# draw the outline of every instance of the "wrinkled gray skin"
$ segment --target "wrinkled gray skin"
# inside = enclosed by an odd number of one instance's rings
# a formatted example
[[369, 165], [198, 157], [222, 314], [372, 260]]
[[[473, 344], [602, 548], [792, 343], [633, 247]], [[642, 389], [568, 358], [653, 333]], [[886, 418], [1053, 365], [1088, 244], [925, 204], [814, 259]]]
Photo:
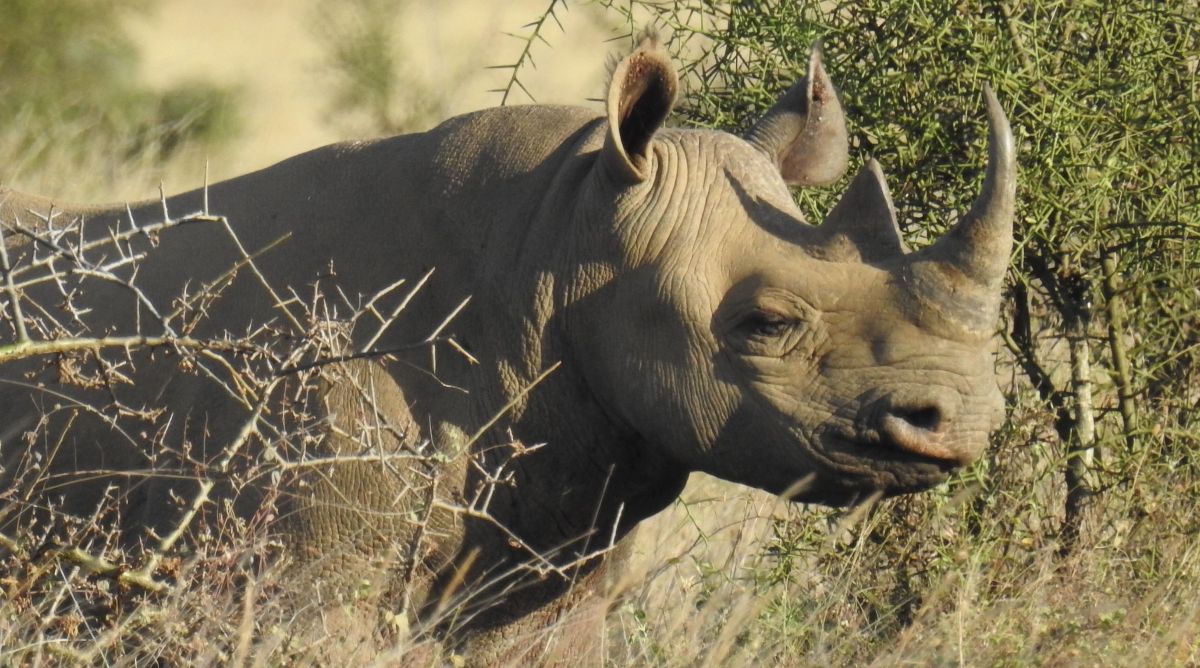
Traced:
[[[473, 299], [448, 330], [482, 363], [474, 365], [443, 348], [434, 379], [424, 350], [383, 368], [375, 361], [355, 368], [387, 388], [383, 412], [443, 446], [477, 430], [511, 401], [514, 405], [474, 447], [477, 453], [510, 439], [546, 446], [511, 463], [517, 484], [499, 489], [490, 510], [516, 537], [562, 564], [618, 538], [676, 498], [691, 471], [700, 471], [809, 502], [846, 505], [878, 492], [888, 495], [925, 490], [982, 453], [1002, 413], [990, 345], [1010, 246], [1015, 170], [1011, 132], [995, 98], [985, 90], [990, 128], [988, 173], [975, 206], [946, 237], [916, 253], [906, 253], [879, 165], [869, 161], [822, 226], [806, 224], [787, 187], [824, 185], [843, 175], [848, 162], [845, 127], [837, 97], [815, 51], [809, 73], [743, 138], [720, 132], [663, 128], [676, 94], [676, 71], [651, 39], [615, 68], [604, 117], [580, 108], [537, 106], [491, 109], [454, 118], [425, 133], [325, 147], [209, 188], [210, 208], [228, 217], [246, 249], [258, 249], [289, 232], [290, 240], [257, 261], [272, 283], [306, 295], [332, 262], [337, 284], [347, 295], [369, 295], [400, 277], [415, 278], [436, 266], [432, 280], [376, 346], [387, 349], [421, 339], [467, 295]], [[573, 586], [557, 575], [524, 584], [463, 623], [452, 638], [473, 662], [594, 659], [604, 579], [621, 560], [622, 547], [575, 571]], [[161, 304], [231, 265], [238, 256], [225, 236], [200, 226], [166, 233], [140, 269], [137, 282]], [[119, 388], [128, 401], [166, 405], [208, 430], [192, 441], [217, 448], [246, 415], [201, 381], [168, 366], [142, 372], [135, 388]], [[450, 552], [428, 561], [427, 594], [436, 601], [453, 577], [451, 564], [469, 562], [463, 583], [476, 583], [530, 558], [490, 525], [448, 519]], [[386, 548], [362, 539], [352, 514], [324, 514], [319, 494], [296, 512], [292, 541], [326, 553], [341, 547], [378, 565]], [[263, 287], [245, 271], [211, 310], [211, 326], [235, 331], [279, 317]], [[88, 433], [77, 425], [57, 468], [129, 467], [137, 456], [115, 454], [127, 446], [100, 426]], [[184, 483], [119, 479], [128, 502], [127, 523], [170, 526], [177, 507], [161, 501], [164, 489]], [[91, 326], [128, 332], [132, 298], [119, 288], [95, 290]], [[3, 389], [5, 448], [29, 425], [39, 394], [24, 386]], [[0, 216], [32, 226], [52, 201], [4, 190]], [[84, 215], [97, 230], [125, 216], [125, 209], [55, 205], [62, 220]], [[175, 214], [200, 209], [201, 192], [169, 198]], [[450, 477], [459, 495], [479, 482], [460, 467]], [[541, 637], [533, 630], [569, 619], [583, 626]], [[159, 202], [132, 207], [141, 222], [159, 219]], [[347, 485], [360, 499], [388, 481], [355, 485], [349, 468]], [[556, 361], [562, 366], [525, 396], [522, 391]], [[86, 513], [88, 497], [68, 491], [68, 507]], [[481, 455], [493, 467], [511, 450], [495, 449]]]

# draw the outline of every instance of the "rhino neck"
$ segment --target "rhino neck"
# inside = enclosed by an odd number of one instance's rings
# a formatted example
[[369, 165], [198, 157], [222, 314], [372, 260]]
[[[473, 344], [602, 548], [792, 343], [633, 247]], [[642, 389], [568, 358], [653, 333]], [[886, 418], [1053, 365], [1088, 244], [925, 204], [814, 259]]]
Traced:
[[[453, 568], [443, 571], [427, 601], [431, 603], [456, 590], [468, 593], [466, 603], [481, 602], [471, 613], [469, 625], [473, 630], [510, 629], [522, 619], [533, 618], [557, 622], [564, 613], [590, 601], [602, 601], [620, 574], [630, 550], [629, 534], [641, 520], [659, 512], [677, 498], [687, 480], [687, 471], [659, 459], [634, 435], [614, 427], [568, 369], [545, 380], [523, 410], [522, 419], [509, 423], [513, 433], [539, 433], [524, 426], [556, 413], [575, 429], [556, 431], [553, 441], [518, 444], [532, 449], [516, 456], [508, 438], [495, 435], [481, 451], [485, 470], [509, 474], [508, 484], [497, 487], [487, 510], [491, 519], [468, 518], [461, 550]], [[483, 478], [477, 469], [465, 488], [478, 490]], [[502, 599], [503, 605], [488, 604]]]
[[[469, 412], [475, 425], [496, 424], [474, 447], [486, 470], [501, 478], [511, 473], [511, 484], [498, 487], [488, 513], [529, 547], [561, 564], [577, 560], [581, 555], [607, 549], [629, 532], [638, 522], [660, 511], [676, 499], [687, 479], [688, 471], [646, 443], [638, 433], [613, 415], [594, 394], [567, 339], [553, 275], [541, 274], [535, 288], [526, 292], [528, 318], [518, 323], [490, 324], [521, 335], [511, 342], [514, 354], [498, 354], [496, 363], [477, 366], [480, 376]], [[474, 485], [483, 484], [483, 476], [477, 472]], [[519, 550], [508, 558], [522, 558]]]
[[542, 424], [547, 417], [557, 412], [559, 424], [572, 424], [572, 430], [558, 429], [550, 441], [518, 444], [536, 449], [522, 452], [502, 445], [488, 461], [495, 471], [502, 468], [513, 473], [513, 483], [500, 497], [501, 503], [491, 509], [494, 516], [529, 546], [560, 564], [572, 562], [582, 556], [611, 548], [641, 521], [657, 513], [677, 498], [688, 478], [688, 471], [665, 457], [635, 434], [614, 423], [572, 371], [561, 368], [562, 374], [543, 381], [543, 391], [533, 398], [521, 419], [513, 427], [513, 433], [537, 434], [536, 428], [523, 423]]
[[[596, 221], [589, 179], [594, 178], [596, 151], [603, 142], [604, 124], [590, 119], [569, 135], [553, 158], [540, 164], [546, 179], [536, 199], [504, 228], [494, 227], [489, 234], [489, 250], [477, 295], [482, 306], [460, 330], [487, 333], [472, 349], [479, 352], [482, 363], [474, 368], [472, 418], [475, 425], [489, 424], [502, 406], [507, 410], [477, 449], [486, 454], [489, 468], [513, 472], [514, 485], [500, 489], [490, 513], [529, 546], [561, 563], [575, 561], [580, 555], [605, 549], [628, 533], [640, 521], [662, 510], [681, 493], [688, 470], [668, 459], [607, 407], [589, 384], [581, 351], [573, 343], [573, 304], [612, 280], [613, 261], [604, 254], [610, 250]], [[535, 449], [518, 454], [505, 444], [516, 438], [520, 447]]]
[[[661, 456], [633, 430], [612, 415], [592, 392], [568, 342], [563, 309], [564, 275], [550, 271], [517, 271], [505, 285], [516, 288], [488, 302], [513, 304], [522, 317], [474, 323], [463, 329], [489, 331], [488, 348], [478, 352], [492, 361], [478, 365], [469, 408], [456, 415], [470, 414], [473, 426], [497, 423], [472, 447], [481, 468], [473, 469], [465, 488], [469, 500], [488, 484], [485, 473], [504, 482], [495, 487], [486, 509], [490, 519], [469, 518], [458, 564], [470, 563], [466, 574], [452, 569], [443, 574], [430, 600], [438, 600], [448, 587], [467, 582], [475, 600], [490, 600], [488, 592], [520, 591], [519, 595], [505, 596], [505, 605], [473, 612], [474, 628], [497, 628], [530, 614], [555, 616], [572, 600], [600, 595], [614, 566], [619, 570], [627, 546], [622, 541], [639, 521], [659, 512], [677, 498], [688, 478], [687, 470]], [[564, 261], [571, 256], [565, 245], [546, 249]], [[564, 570], [547, 572], [546, 562]]]

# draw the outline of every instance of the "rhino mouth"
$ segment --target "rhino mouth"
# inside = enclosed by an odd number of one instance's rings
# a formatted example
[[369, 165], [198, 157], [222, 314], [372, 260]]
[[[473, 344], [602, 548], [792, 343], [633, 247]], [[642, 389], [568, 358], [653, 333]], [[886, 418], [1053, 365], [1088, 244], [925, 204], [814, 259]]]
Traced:
[[827, 430], [811, 441], [817, 446], [812, 450], [818, 465], [818, 472], [805, 484], [799, 486], [800, 491], [789, 495], [790, 500], [836, 506], [850, 506], [876, 496], [889, 497], [925, 491], [946, 481], [961, 466], [956, 462], [907, 450], [877, 434], [862, 434], [847, 430]]

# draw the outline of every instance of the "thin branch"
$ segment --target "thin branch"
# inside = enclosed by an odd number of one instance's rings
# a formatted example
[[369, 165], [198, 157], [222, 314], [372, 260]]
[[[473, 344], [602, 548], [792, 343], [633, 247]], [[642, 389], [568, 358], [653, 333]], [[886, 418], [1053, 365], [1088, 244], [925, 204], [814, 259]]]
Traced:
[[[137, 236], [151, 237], [165, 230], [185, 225], [207, 223], [226, 223], [225, 217], [195, 213], [176, 220], [167, 220], [144, 226], [134, 226], [131, 230], [114, 234], [88, 242], [82, 242], [73, 247], [63, 247], [50, 238], [15, 222], [3, 224], [12, 230], [30, 239], [34, 244], [42, 246], [51, 251], [51, 255], [45, 258], [29, 262], [14, 269], [14, 275], [18, 277], [32, 270], [50, 265], [60, 257], [64, 257], [80, 266], [97, 269], [82, 257], [86, 252], [99, 248], [109, 246], [115, 241], [125, 242]], [[45, 220], [50, 219], [31, 211], [29, 212]]]
[[469, 438], [463, 446], [464, 449], [468, 448], [476, 442], [509, 411], [526, 397], [530, 391], [538, 385], [561, 366], [561, 361], [554, 363], [543, 371], [513, 397]]
[[59, 354], [80, 351], [98, 351], [102, 349], [119, 348], [127, 351], [136, 348], [151, 348], [168, 346], [206, 351], [220, 351], [246, 353], [261, 352], [260, 348], [244, 342], [173, 336], [150, 336], [134, 335], [96, 338], [81, 337], [43, 341], [29, 341], [0, 346], [0, 364], [15, 360], [50, 354]]
[[284, 376], [298, 373], [319, 367], [362, 359], [374, 358], [397, 354], [423, 348], [440, 343], [453, 341], [451, 337], [439, 337], [431, 339], [425, 339], [412, 343], [385, 349], [371, 350], [357, 353], [319, 358], [310, 362], [291, 366], [286, 366], [276, 371], [276, 376]]
[[[377, 331], [361, 348], [359, 352], [365, 352], [370, 350], [384, 333], [395, 321], [406, 308], [419, 291], [423, 288], [436, 269], [430, 268], [418, 281], [393, 310], [388, 318], [384, 319]], [[368, 304], [368, 308], [373, 306], [375, 299], [374, 297]]]
[[77, 547], [73, 547], [59, 550], [57, 554], [59, 558], [79, 566], [93, 575], [115, 578], [121, 584], [135, 587], [156, 593], [161, 593], [167, 590], [167, 585], [152, 578], [139, 571], [130, 570], [123, 566], [109, 561], [103, 558], [92, 555]]
[[548, 19], [553, 18], [556, 24], [562, 29], [562, 25], [557, 16], [557, 10], [559, 3], [566, 7], [565, 0], [550, 0], [547, 7], [538, 18], [524, 26], [532, 30], [524, 37], [513, 34], [509, 35], [523, 42], [523, 47], [516, 61], [512, 64], [493, 66], [489, 69], [508, 69], [511, 73], [508, 81], [503, 88], [492, 90], [502, 94], [501, 106], [506, 105], [510, 95], [515, 88], [519, 88], [533, 103], [537, 101], [519, 80], [520, 73], [527, 64], [532, 64], [532, 49], [534, 44], [539, 41], [549, 44], [541, 34]]
[[0, 226], [0, 263], [0, 267], [3, 271], [5, 283], [5, 289], [7, 293], [19, 343], [28, 343], [30, 339], [26, 326], [23, 312], [20, 303], [20, 295], [15, 287], [6, 242], [4, 238], [2, 226]]
[[274, 300], [276, 308], [281, 310], [298, 335], [303, 332], [304, 328], [262, 273], [253, 259], [254, 256], [247, 252], [228, 220], [222, 218], [226, 230], [242, 257], [247, 260], [247, 265]]
[[1117, 269], [1117, 259], [1114, 253], [1106, 252], [1102, 253], [1101, 264], [1104, 274], [1102, 289], [1105, 300], [1108, 329], [1108, 341], [1115, 373], [1121, 419], [1127, 448], [1129, 452], [1135, 452], [1137, 443], [1136, 434], [1138, 428], [1131, 367], [1123, 338], [1126, 327], [1125, 318], [1125, 308], [1122, 300]]

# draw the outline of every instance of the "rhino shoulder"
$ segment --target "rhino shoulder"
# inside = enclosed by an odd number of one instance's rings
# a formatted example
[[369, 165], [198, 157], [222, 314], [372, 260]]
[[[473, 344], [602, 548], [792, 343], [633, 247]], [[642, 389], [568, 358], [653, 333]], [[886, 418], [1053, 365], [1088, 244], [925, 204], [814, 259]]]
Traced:
[[457, 173], [484, 171], [489, 179], [505, 179], [528, 173], [582, 150], [599, 148], [603, 139], [603, 117], [597, 112], [580, 107], [549, 105], [523, 105], [487, 109], [451, 118], [428, 132], [437, 138], [438, 148], [435, 159], [440, 171]]

